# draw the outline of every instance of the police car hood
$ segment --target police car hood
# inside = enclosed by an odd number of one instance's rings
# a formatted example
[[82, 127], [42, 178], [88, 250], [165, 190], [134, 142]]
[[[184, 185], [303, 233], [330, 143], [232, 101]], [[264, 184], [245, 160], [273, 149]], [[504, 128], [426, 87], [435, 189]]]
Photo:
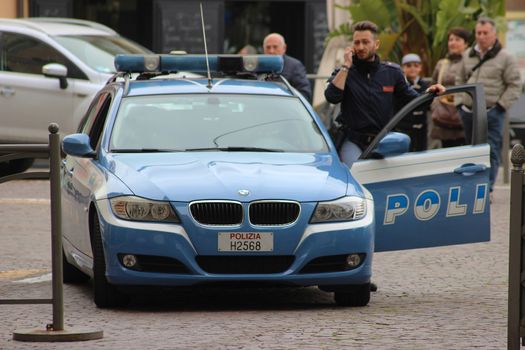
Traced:
[[151, 199], [177, 201], [189, 201], [205, 199], [226, 199], [244, 201], [250, 201], [264, 199], [285, 199], [301, 201], [314, 201], [335, 199], [347, 194], [363, 196], [362, 189], [350, 175], [348, 169], [330, 154], [269, 153], [247, 152], [190, 152], [185, 153], [112, 154], [109, 159], [113, 173], [124, 182], [135, 195]]

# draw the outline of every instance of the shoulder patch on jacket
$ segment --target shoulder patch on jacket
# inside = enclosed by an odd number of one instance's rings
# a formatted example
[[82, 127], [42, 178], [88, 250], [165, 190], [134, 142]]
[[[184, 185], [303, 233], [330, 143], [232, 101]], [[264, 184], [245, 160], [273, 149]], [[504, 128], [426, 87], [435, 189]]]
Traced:
[[388, 61], [384, 61], [383, 63], [386, 67], [398, 69], [401, 69], [401, 66], [398, 64]]

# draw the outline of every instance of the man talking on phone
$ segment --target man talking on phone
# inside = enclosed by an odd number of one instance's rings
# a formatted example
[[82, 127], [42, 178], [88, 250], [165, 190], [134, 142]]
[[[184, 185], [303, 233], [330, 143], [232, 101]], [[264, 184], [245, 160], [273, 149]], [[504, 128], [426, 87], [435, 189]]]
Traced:
[[[377, 38], [377, 26], [369, 21], [363, 21], [353, 24], [353, 37], [352, 46], [345, 49], [344, 56], [344, 64], [333, 72], [325, 92], [326, 100], [332, 104], [341, 103], [341, 112], [337, 119], [345, 133], [345, 139], [339, 149], [339, 155], [342, 161], [350, 167], [359, 157], [363, 151], [394, 115], [394, 106], [402, 106], [420, 95], [407, 82], [399, 65], [388, 62], [381, 62], [376, 52], [380, 44]], [[441, 94], [446, 90], [440, 83], [428, 87], [427, 92]]]

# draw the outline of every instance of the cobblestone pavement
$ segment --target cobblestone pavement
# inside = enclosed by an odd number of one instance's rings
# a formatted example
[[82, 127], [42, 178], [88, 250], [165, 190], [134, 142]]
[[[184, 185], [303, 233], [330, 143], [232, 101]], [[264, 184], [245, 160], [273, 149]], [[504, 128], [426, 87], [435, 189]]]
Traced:
[[[342, 309], [335, 306], [331, 295], [314, 288], [291, 289], [220, 289], [172, 292], [154, 296], [137, 298], [126, 309], [98, 310], [91, 301], [90, 284], [64, 286], [66, 328], [90, 328], [104, 331], [104, 339], [85, 342], [59, 343], [25, 343], [12, 340], [12, 331], [30, 328], [42, 329], [53, 320], [51, 305], [0, 305], [0, 349], [253, 349], [506, 349], [508, 261], [509, 187], [500, 185], [495, 189], [495, 201], [491, 207], [492, 233], [491, 242], [476, 244], [375, 254], [373, 280], [380, 286], [367, 307]], [[23, 181], [0, 185], [0, 298], [48, 298], [51, 294], [51, 283], [46, 280], [50, 271], [48, 181]], [[46, 281], [34, 283], [22, 283], [31, 277], [41, 277]]]

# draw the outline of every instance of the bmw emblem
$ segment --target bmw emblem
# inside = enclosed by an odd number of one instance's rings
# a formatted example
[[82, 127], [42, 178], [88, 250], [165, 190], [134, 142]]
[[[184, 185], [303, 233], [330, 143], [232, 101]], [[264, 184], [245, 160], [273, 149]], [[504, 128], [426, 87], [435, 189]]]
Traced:
[[242, 196], [248, 196], [250, 193], [250, 191], [245, 189], [242, 189], [238, 191], [238, 194]]

